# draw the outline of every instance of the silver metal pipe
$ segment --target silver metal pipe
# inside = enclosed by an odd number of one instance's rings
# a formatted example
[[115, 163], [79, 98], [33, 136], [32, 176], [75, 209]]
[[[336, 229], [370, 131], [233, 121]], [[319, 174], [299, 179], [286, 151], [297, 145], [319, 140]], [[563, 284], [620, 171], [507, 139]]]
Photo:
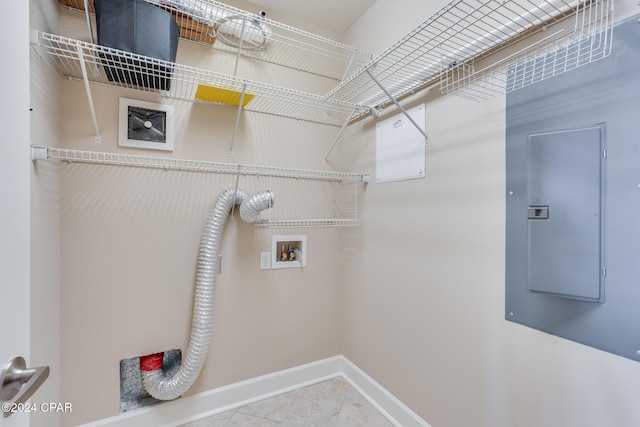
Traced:
[[172, 376], [168, 376], [162, 369], [150, 371], [142, 371], [143, 386], [150, 395], [159, 400], [173, 400], [185, 393], [193, 384], [197, 378], [204, 364], [211, 342], [213, 313], [220, 248], [225, 225], [233, 205], [240, 205], [241, 218], [248, 222], [256, 221], [261, 210], [273, 207], [273, 193], [269, 191], [262, 192], [251, 196], [243, 190], [231, 188], [222, 192], [210, 210], [206, 221], [201, 239], [198, 261], [192, 323], [188, 347], [183, 357], [182, 365]]

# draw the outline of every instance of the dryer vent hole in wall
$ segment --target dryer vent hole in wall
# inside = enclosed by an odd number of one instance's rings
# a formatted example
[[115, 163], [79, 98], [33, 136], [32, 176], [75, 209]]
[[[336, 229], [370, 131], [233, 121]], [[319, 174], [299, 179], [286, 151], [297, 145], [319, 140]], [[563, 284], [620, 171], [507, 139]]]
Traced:
[[[141, 356], [120, 360], [120, 413], [143, 407], [155, 405], [164, 401], [152, 397], [144, 388], [142, 383], [141, 366], [141, 360], [146, 356]], [[182, 351], [178, 349], [165, 350], [162, 359], [162, 369], [169, 375], [173, 375], [182, 364]]]

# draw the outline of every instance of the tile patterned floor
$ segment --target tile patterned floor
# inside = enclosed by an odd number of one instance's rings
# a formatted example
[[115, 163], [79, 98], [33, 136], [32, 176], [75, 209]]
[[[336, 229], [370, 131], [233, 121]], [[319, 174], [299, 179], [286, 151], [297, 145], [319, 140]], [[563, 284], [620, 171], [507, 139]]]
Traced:
[[263, 427], [394, 427], [391, 423], [383, 416], [363, 397], [342, 378], [335, 378], [251, 404], [226, 412], [180, 426], [180, 427], [248, 427], [254, 426]]

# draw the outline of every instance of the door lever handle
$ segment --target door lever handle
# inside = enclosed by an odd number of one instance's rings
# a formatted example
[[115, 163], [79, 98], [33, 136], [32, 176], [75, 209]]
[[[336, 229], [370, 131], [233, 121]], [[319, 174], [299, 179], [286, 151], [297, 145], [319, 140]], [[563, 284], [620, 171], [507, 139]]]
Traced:
[[[0, 373], [0, 400], [3, 402], [8, 402], [17, 404], [26, 402], [45, 381], [48, 377], [50, 369], [49, 366], [45, 366], [27, 369], [25, 359], [19, 356], [12, 359], [7, 363], [2, 366]], [[11, 415], [12, 411], [2, 412], [5, 418]]]

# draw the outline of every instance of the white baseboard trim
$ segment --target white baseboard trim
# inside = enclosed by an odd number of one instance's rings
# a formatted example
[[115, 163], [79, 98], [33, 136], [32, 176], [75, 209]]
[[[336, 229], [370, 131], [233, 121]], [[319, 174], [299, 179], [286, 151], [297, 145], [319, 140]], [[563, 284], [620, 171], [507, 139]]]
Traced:
[[342, 360], [342, 370], [341, 375], [381, 413], [397, 426], [406, 427], [431, 427], [430, 425], [392, 394], [349, 360], [343, 356], [339, 356]]
[[190, 422], [319, 382], [340, 376], [346, 380], [396, 426], [407, 427], [431, 427], [427, 423], [394, 396], [342, 355], [339, 355], [307, 364], [257, 377], [151, 407], [132, 410], [112, 417], [85, 424], [79, 427], [135, 427], [144, 426], [173, 427]]

